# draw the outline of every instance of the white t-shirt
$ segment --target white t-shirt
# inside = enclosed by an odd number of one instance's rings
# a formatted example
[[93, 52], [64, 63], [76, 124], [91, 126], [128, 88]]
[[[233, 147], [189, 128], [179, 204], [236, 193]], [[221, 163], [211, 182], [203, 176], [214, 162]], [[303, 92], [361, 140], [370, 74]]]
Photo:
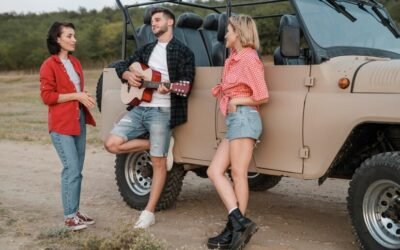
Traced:
[[81, 92], [80, 87], [80, 80], [79, 76], [76, 72], [70, 60], [68, 59], [61, 59], [62, 62], [66, 70], [68, 75], [69, 75], [70, 79], [74, 85], [76, 89], [77, 92]]
[[[161, 73], [161, 82], [170, 82], [169, 77], [167, 61], [167, 57], [166, 48], [169, 43], [164, 43], [158, 42], [153, 50], [151, 55], [149, 59], [148, 66], [153, 70], [155, 70]], [[152, 96], [152, 101], [148, 103], [149, 102], [141, 102], [139, 106], [150, 107], [171, 107], [170, 98], [170, 93], [166, 94], [159, 94], [155, 89]]]

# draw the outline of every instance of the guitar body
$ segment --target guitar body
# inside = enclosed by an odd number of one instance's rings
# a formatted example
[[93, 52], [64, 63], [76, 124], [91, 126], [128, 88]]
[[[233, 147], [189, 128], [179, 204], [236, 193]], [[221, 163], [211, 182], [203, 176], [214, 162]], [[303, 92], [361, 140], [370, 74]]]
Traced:
[[165, 82], [161, 82], [161, 73], [157, 71], [151, 70], [147, 65], [137, 62], [133, 62], [129, 67], [129, 71], [134, 71], [139, 73], [143, 76], [142, 80], [142, 84], [141, 88], [132, 87], [127, 83], [122, 83], [120, 94], [121, 100], [124, 104], [128, 104], [133, 106], [137, 106], [143, 101], [147, 102], [151, 102], [152, 98], [153, 90], [159, 88], [160, 84], [163, 84], [170, 92], [180, 96], [186, 97], [190, 90], [190, 82], [182, 80], [178, 82], [173, 83]]
[[[137, 106], [143, 101], [147, 102], [151, 102], [152, 99], [153, 89], [149, 88], [141, 88], [133, 87], [126, 83], [127, 84], [122, 84], [121, 89], [121, 100], [124, 104], [128, 104], [133, 106]], [[161, 82], [161, 73], [157, 71], [152, 70], [146, 65], [138, 62], [134, 62], [129, 66], [129, 70], [139, 72], [143, 75], [143, 80], [146, 81], [157, 82]]]

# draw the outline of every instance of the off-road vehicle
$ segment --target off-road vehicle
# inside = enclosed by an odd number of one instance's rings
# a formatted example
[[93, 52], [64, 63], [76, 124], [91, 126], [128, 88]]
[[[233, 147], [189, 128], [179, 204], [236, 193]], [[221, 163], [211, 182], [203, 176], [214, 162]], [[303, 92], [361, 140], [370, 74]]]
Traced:
[[[215, 152], [216, 147], [225, 134], [226, 128], [216, 100], [211, 94], [210, 89], [220, 81], [223, 64], [228, 52], [224, 46], [224, 39], [227, 16], [236, 13], [246, 13], [246, 9], [267, 5], [278, 12], [255, 16], [259, 29], [269, 21], [279, 32], [267, 34], [261, 32], [259, 36], [268, 36], [267, 41], [279, 41], [279, 46], [270, 49], [273, 53], [273, 62], [265, 62], [265, 76], [270, 96], [269, 103], [262, 106], [263, 130], [261, 142], [255, 150], [249, 174], [250, 190], [266, 190], [275, 186], [283, 176], [304, 179], [315, 179], [321, 184], [328, 178], [341, 178], [351, 180], [348, 192], [348, 209], [354, 230], [361, 247], [368, 249], [400, 249], [400, 46], [399, 31], [383, 5], [373, 0], [310, 0], [226, 1], [203, 2], [183, 1], [152, 1], [140, 4], [124, 5], [118, 0], [117, 4], [123, 13], [122, 59], [127, 58], [131, 51], [155, 39], [151, 31], [149, 8], [155, 4], [178, 5], [181, 12], [184, 7], [187, 11], [177, 17], [174, 35], [195, 53], [196, 75], [189, 100], [188, 121], [172, 131], [176, 142], [173, 149], [174, 166], [168, 174], [168, 179], [157, 209], [166, 209], [175, 201], [181, 189], [186, 171], [194, 171], [201, 177], [206, 177], [206, 170]], [[136, 209], [144, 209], [148, 199], [152, 180], [152, 170], [148, 152], [116, 155], [115, 174], [120, 193], [127, 204]], [[121, 82], [111, 64], [104, 72], [98, 83], [97, 98], [102, 114], [101, 123], [103, 140], [114, 125], [127, 110], [119, 98]], [[130, 8], [140, 8], [144, 14], [143, 22], [138, 26], [132, 24]], [[276, 9], [276, 5], [287, 7]]]

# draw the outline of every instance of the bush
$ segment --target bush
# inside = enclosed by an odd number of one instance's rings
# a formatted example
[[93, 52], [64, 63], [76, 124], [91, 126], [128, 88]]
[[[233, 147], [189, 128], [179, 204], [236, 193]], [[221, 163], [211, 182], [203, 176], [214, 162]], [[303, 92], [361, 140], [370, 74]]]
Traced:
[[74, 232], [58, 228], [45, 230], [39, 234], [38, 239], [41, 239], [40, 245], [44, 246], [44, 249], [61, 249], [68, 248], [88, 250], [153, 250], [166, 249], [164, 244], [143, 230], [134, 230], [131, 225], [124, 225], [123, 227], [115, 231], [109, 236], [98, 236], [90, 233], [88, 229], [81, 231]]

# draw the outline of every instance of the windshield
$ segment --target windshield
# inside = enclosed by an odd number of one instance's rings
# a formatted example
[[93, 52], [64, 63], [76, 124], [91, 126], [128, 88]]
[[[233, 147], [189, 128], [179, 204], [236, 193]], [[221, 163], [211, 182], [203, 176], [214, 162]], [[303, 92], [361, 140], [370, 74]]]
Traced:
[[[396, 38], [390, 30], [381, 23], [379, 17], [375, 14], [370, 6], [364, 5], [361, 7], [349, 1], [335, 1], [339, 4], [345, 7], [346, 11], [356, 18], [353, 23], [350, 18], [336, 11], [335, 8], [326, 1], [321, 0], [317, 1], [303, 0], [296, 0], [297, 4], [303, 20], [312, 39], [322, 48], [341, 47], [348, 47], [369, 48], [388, 51], [400, 54], [400, 39]], [[387, 17], [383, 10], [382, 14]]]

